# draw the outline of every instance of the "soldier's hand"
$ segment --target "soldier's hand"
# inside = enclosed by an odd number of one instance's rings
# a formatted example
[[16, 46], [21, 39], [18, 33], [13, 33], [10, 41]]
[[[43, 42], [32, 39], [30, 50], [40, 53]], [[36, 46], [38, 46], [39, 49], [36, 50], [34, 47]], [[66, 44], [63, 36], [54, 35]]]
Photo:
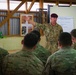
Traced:
[[29, 20], [28, 23], [33, 25], [34, 26], [35, 26], [35, 22], [31, 20]]
[[25, 16], [25, 21], [29, 21], [30, 19], [30, 17], [29, 16]]

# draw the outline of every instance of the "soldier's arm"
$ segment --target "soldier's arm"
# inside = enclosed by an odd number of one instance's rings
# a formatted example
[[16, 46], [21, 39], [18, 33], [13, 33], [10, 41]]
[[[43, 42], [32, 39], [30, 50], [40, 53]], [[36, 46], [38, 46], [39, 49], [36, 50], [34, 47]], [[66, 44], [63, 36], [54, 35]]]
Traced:
[[55, 75], [53, 69], [52, 71], [51, 62], [51, 56], [48, 57], [48, 58], [44, 69], [42, 75]]
[[0, 75], [2, 72], [2, 67], [3, 61], [5, 56], [9, 54], [8, 51], [2, 48], [0, 48]]
[[63, 32], [63, 28], [61, 27], [60, 33], [62, 33]]
[[35, 23], [35, 27], [39, 29], [42, 29], [44, 31], [46, 28], [46, 24]]
[[8, 63], [8, 55], [6, 56], [5, 57], [3, 61], [2, 68], [3, 75], [7, 74], [6, 73], [6, 71]]
[[50, 63], [47, 63], [43, 71], [42, 75], [55, 75], [55, 73], [53, 69], [52, 68]]
[[46, 24], [42, 24], [35, 22], [31, 20], [29, 20], [28, 23], [32, 24], [34, 28], [36, 28], [40, 29], [45, 30], [45, 29], [47, 25]]

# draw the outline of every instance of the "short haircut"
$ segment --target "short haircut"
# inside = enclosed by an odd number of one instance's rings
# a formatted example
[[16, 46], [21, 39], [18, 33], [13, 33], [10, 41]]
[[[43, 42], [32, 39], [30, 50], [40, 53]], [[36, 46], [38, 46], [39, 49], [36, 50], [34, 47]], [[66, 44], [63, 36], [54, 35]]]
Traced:
[[58, 18], [58, 15], [56, 13], [52, 13], [51, 16], [51, 17]]
[[64, 46], [70, 46], [72, 43], [72, 38], [70, 34], [71, 33], [66, 32], [62, 32], [60, 35], [58, 41], [59, 39], [60, 44], [62, 44]]
[[24, 46], [28, 48], [32, 48], [37, 44], [38, 40], [38, 36], [34, 33], [29, 33], [25, 35], [24, 40]]
[[38, 37], [39, 41], [40, 39], [40, 32], [37, 30], [33, 30], [32, 33], [35, 33]]
[[70, 32], [72, 36], [76, 38], [76, 29], [74, 29]]

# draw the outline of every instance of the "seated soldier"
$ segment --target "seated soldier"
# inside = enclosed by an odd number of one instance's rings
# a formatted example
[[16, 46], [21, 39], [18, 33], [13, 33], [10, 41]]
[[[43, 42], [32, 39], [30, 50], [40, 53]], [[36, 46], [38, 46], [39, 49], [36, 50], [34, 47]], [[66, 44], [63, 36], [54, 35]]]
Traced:
[[76, 75], [76, 50], [71, 47], [72, 43], [72, 39], [71, 35], [67, 32], [64, 32], [60, 34], [58, 41], [58, 45], [60, 46], [60, 50], [59, 50], [50, 56], [49, 57], [46, 64], [45, 68], [43, 72], [43, 75]]
[[44, 67], [42, 62], [31, 52], [33, 52], [35, 48], [37, 43], [38, 43], [38, 36], [36, 34], [32, 33], [30, 33], [26, 34], [26, 35], [22, 41], [23, 47], [21, 51], [11, 54], [6, 56], [4, 61], [3, 64], [3, 75], [41, 75]]
[[2, 66], [4, 57], [9, 54], [8, 51], [2, 48], [0, 48], [0, 75], [4, 75], [2, 73]]
[[73, 44], [72, 45], [75, 50], [76, 48], [76, 29], [74, 29], [69, 33], [71, 33], [72, 39]]
[[[46, 49], [38, 43], [36, 48], [33, 53], [42, 61], [44, 65], [45, 65], [45, 64], [47, 60], [48, 56], [50, 56], [51, 53]], [[40, 32], [37, 30], [33, 30], [32, 32], [36, 34], [38, 36], [39, 42], [40, 40]]]

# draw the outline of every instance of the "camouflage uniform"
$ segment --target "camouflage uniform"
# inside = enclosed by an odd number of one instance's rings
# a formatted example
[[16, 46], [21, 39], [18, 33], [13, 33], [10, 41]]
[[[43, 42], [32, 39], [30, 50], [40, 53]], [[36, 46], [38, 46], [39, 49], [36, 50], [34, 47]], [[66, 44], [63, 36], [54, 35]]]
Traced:
[[37, 46], [33, 53], [42, 61], [45, 66], [45, 62], [46, 63], [48, 57], [49, 57], [51, 53], [42, 46], [39, 44], [37, 44]]
[[4, 49], [0, 48], [0, 75], [4, 75], [2, 73], [2, 65], [4, 57], [8, 54], [8, 51]]
[[50, 56], [49, 57], [48, 59], [44, 70], [43, 75], [76, 75], [76, 50], [71, 47], [65, 47], [61, 49]]
[[44, 67], [42, 62], [30, 51], [24, 50], [21, 51], [13, 54], [11, 54], [7, 56], [6, 57], [3, 64], [3, 71], [4, 75], [41, 75], [42, 71]]
[[75, 43], [72, 45], [75, 50], [76, 48], [76, 43]]
[[62, 27], [58, 24], [57, 24], [54, 26], [52, 26], [50, 22], [50, 24], [44, 24], [44, 25], [36, 23], [36, 27], [34, 28], [38, 28], [43, 30], [46, 37], [46, 41], [47, 41], [46, 45], [46, 49], [47, 49], [52, 53], [53, 53], [58, 50], [58, 45], [57, 44], [58, 40], [58, 36], [59, 36], [62, 31], [63, 33], [63, 31]]

